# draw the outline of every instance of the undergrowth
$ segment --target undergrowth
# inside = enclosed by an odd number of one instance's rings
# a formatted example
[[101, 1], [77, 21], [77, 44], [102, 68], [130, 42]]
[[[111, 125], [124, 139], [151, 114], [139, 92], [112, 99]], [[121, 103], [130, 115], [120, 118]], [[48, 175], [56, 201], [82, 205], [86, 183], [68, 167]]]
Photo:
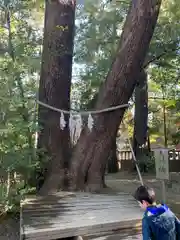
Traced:
[[20, 212], [20, 203], [23, 199], [24, 201], [25, 196], [36, 193], [36, 189], [31, 187], [24, 187], [24, 183], [18, 183], [10, 189], [9, 193], [7, 195], [7, 186], [5, 183], [0, 185], [0, 217], [4, 216], [6, 214], [15, 214]]

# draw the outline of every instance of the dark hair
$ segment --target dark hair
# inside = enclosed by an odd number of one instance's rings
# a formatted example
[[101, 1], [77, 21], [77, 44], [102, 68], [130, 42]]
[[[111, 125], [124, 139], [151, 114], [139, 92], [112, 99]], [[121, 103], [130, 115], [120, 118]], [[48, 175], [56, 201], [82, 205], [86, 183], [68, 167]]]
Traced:
[[149, 204], [153, 204], [155, 201], [155, 193], [153, 189], [146, 186], [142, 186], [138, 187], [134, 195], [134, 198], [138, 201], [142, 203], [143, 200], [149, 203]]

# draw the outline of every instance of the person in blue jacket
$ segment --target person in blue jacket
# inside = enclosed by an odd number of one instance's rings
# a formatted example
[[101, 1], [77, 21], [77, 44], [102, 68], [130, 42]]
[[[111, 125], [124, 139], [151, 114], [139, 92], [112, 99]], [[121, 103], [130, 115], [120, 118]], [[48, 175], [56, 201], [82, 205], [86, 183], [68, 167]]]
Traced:
[[156, 203], [154, 190], [145, 186], [139, 186], [134, 195], [135, 198], [138, 202], [141, 208], [145, 210], [144, 215], [142, 221], [142, 232], [143, 240], [180, 240], [180, 222], [173, 212], [164, 204], [161, 204], [157, 205]]

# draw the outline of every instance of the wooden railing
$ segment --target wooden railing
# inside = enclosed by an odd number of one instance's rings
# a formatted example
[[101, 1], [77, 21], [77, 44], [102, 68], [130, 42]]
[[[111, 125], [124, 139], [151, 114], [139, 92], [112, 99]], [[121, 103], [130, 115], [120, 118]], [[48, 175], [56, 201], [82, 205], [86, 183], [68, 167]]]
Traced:
[[118, 159], [119, 161], [126, 160], [132, 160], [132, 152], [129, 150], [125, 151], [122, 151], [118, 152]]

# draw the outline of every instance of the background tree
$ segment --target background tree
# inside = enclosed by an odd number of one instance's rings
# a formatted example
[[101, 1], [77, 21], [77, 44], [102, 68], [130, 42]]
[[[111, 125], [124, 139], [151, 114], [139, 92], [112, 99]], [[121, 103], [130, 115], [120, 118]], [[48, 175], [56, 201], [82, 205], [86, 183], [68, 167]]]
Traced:
[[[29, 8], [34, 9], [34, 4], [25, 2], [21, 3], [8, 1], [1, 2], [0, 9], [1, 16], [0, 33], [0, 59], [1, 63], [0, 72], [0, 118], [1, 116], [0, 125], [0, 171], [2, 175], [1, 180], [6, 181], [8, 175], [8, 184], [6, 185], [1, 184], [0, 193], [2, 190], [2, 201], [11, 202], [11, 198], [10, 195], [19, 193], [16, 191], [12, 191], [15, 188], [20, 188], [26, 184], [33, 170], [38, 164], [36, 157], [35, 140], [35, 134], [37, 130], [36, 121], [36, 108], [34, 103], [34, 99], [31, 98], [37, 90], [38, 74], [40, 66], [41, 42], [41, 35], [36, 33], [40, 27], [39, 23], [34, 21], [34, 16], [29, 12]], [[17, 176], [15, 172], [21, 173], [21, 182], [17, 184]], [[42, 16], [40, 12], [35, 14], [40, 19]], [[3, 194], [4, 190], [4, 185], [7, 190], [7, 195]], [[13, 189], [12, 188], [11, 183], [13, 183]]]

